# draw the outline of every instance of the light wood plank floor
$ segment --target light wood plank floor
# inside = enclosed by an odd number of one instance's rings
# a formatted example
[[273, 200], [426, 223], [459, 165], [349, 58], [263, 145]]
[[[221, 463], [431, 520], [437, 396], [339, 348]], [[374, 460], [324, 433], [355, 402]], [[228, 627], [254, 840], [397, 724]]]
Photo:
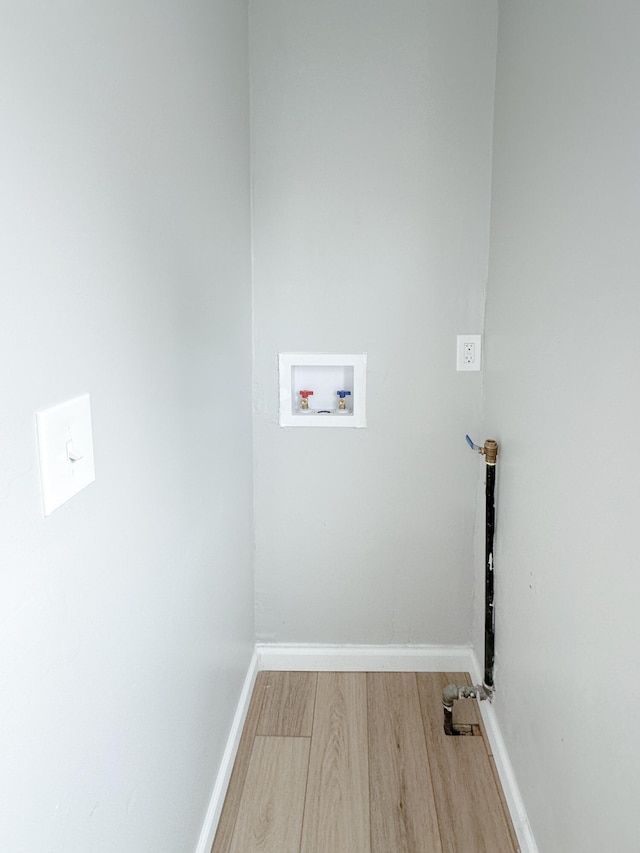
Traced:
[[475, 737], [448, 737], [444, 735], [441, 698], [444, 685], [471, 683], [464, 673], [354, 673], [262, 672], [257, 678], [212, 853], [514, 853], [519, 850], [475, 700], [456, 701], [454, 712], [456, 721], [474, 724], [480, 734]]

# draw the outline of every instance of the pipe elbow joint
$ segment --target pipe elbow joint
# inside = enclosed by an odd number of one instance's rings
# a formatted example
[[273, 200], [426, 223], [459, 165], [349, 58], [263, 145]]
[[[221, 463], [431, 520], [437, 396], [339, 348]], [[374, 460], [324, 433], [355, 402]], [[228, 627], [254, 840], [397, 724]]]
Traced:
[[449, 684], [444, 688], [443, 693], [443, 705], [449, 708], [452, 708], [455, 701], [459, 695], [459, 687], [453, 684]]

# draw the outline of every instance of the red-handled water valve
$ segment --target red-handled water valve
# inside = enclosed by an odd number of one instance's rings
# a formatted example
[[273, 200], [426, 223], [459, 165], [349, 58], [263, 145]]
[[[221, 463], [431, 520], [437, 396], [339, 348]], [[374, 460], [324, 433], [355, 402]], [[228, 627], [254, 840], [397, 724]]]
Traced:
[[309, 410], [309, 404], [308, 397], [313, 395], [315, 392], [308, 390], [303, 390], [299, 392], [302, 399], [301, 404], [301, 410]]

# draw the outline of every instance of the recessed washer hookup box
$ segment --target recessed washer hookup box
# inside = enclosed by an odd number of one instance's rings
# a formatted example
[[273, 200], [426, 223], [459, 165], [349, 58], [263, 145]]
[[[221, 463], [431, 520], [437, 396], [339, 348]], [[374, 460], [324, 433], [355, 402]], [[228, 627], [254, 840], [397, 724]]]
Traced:
[[319, 427], [366, 427], [366, 353], [352, 354], [306, 353], [280, 353], [279, 360], [280, 427], [312, 426]]

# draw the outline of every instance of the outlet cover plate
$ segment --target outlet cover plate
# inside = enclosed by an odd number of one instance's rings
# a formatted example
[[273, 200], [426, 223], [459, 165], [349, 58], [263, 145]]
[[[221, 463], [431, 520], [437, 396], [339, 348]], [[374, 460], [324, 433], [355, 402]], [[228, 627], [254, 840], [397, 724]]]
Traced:
[[482, 362], [482, 336], [478, 334], [457, 335], [457, 352], [456, 367], [457, 371], [480, 371]]
[[47, 516], [88, 485], [95, 480], [90, 401], [89, 393], [36, 413], [36, 418], [44, 515]]

